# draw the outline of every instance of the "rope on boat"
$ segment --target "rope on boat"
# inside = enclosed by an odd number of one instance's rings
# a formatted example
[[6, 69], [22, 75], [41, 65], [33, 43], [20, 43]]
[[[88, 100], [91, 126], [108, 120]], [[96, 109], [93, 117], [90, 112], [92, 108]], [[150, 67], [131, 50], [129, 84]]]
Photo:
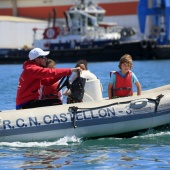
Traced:
[[[113, 103], [111, 104], [98, 107], [88, 108], [79, 108], [76, 106], [69, 107], [68, 111], [71, 112], [72, 112], [73, 116], [73, 126], [74, 128], [78, 127], [76, 125], [76, 115], [78, 110], [82, 110], [86, 109], [89, 110], [93, 110], [100, 109], [104, 107], [109, 107], [115, 105], [124, 104], [131, 103], [131, 99], [130, 101], [120, 102]], [[146, 98], [147, 100], [155, 102], [155, 111], [156, 113], [161, 99], [164, 95], [161, 94], [157, 96], [156, 99]]]
[[156, 102], [155, 103], [155, 111], [156, 113], [161, 99], [164, 95], [161, 94], [157, 96], [156, 99], [152, 99], [148, 98], [148, 100]]
[[68, 111], [69, 109], [70, 113], [71, 111], [73, 115], [73, 127], [76, 128], [77, 127], [76, 124], [76, 115], [78, 108], [79, 107], [74, 106], [73, 107], [69, 107]]

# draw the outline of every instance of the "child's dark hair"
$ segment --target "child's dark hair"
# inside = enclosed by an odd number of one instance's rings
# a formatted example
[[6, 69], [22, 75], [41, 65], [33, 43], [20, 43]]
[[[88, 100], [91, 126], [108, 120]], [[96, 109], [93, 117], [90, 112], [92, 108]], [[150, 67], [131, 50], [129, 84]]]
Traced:
[[87, 61], [82, 59], [80, 60], [78, 60], [75, 67], [79, 67], [81, 65], [79, 64], [84, 64], [84, 65], [86, 69], [87, 70], [88, 70], [87, 65]]

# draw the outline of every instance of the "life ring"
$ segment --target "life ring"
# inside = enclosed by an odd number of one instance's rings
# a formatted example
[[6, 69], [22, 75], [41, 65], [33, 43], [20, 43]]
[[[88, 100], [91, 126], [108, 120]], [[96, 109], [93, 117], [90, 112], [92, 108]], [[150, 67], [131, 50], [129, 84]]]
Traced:
[[146, 40], [142, 40], [144, 41], [141, 41], [141, 45], [142, 49], [146, 49], [148, 46], [148, 42]]
[[53, 39], [57, 37], [59, 35], [60, 31], [59, 27], [53, 27], [45, 29], [44, 33], [43, 36], [44, 34], [44, 39]]
[[158, 36], [159, 35], [161, 30], [160, 31], [160, 27], [156, 26], [152, 26], [151, 31], [151, 35], [156, 36]]

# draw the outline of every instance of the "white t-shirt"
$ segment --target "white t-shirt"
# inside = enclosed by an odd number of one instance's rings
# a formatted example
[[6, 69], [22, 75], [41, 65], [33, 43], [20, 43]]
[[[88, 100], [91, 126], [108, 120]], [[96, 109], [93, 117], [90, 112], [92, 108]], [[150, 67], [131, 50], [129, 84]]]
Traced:
[[[86, 81], [91, 80], [97, 79], [97, 77], [92, 73], [88, 70], [83, 70], [81, 74], [80, 72], [80, 77], [82, 77], [86, 79]], [[78, 75], [77, 76], [77, 72], [73, 72], [69, 79], [70, 84], [76, 79]]]

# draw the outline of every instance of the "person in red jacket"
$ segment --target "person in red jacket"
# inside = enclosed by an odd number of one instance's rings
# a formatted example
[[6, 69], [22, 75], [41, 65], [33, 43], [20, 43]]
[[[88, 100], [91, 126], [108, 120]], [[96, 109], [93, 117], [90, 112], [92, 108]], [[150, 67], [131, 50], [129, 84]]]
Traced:
[[[56, 82], [50, 86], [43, 86], [42, 89], [42, 99], [57, 99], [61, 100], [62, 103], [62, 97], [63, 99], [62, 93], [62, 89], [59, 91], [56, 90], [58, 86], [59, 82], [58, 80], [57, 82]], [[47, 59], [46, 66], [48, 68], [55, 68], [56, 64], [54, 60], [50, 59]]]
[[29, 60], [24, 62], [23, 66], [23, 70], [20, 76], [18, 86], [16, 100], [16, 109], [23, 109], [39, 107], [61, 104], [61, 100], [60, 102], [58, 101], [57, 103], [56, 99], [50, 99], [40, 100], [40, 87], [43, 85], [51, 85], [56, 82], [64, 76], [68, 76], [72, 74], [72, 72], [81, 71], [80, 67], [74, 68], [53, 68], [55, 69], [48, 68], [44, 68], [46, 65], [46, 57], [49, 53], [49, 51], [43, 51], [42, 49], [38, 48], [33, 48], [29, 53]]
[[109, 99], [120, 97], [123, 97], [132, 96], [133, 94], [132, 84], [134, 83], [136, 85], [137, 89], [137, 95], [141, 95], [141, 87], [140, 83], [135, 74], [131, 71], [132, 65], [132, 58], [129, 54], [125, 54], [125, 55], [121, 57], [119, 64], [120, 71], [118, 71], [112, 72], [110, 80], [108, 86], [108, 95]]

